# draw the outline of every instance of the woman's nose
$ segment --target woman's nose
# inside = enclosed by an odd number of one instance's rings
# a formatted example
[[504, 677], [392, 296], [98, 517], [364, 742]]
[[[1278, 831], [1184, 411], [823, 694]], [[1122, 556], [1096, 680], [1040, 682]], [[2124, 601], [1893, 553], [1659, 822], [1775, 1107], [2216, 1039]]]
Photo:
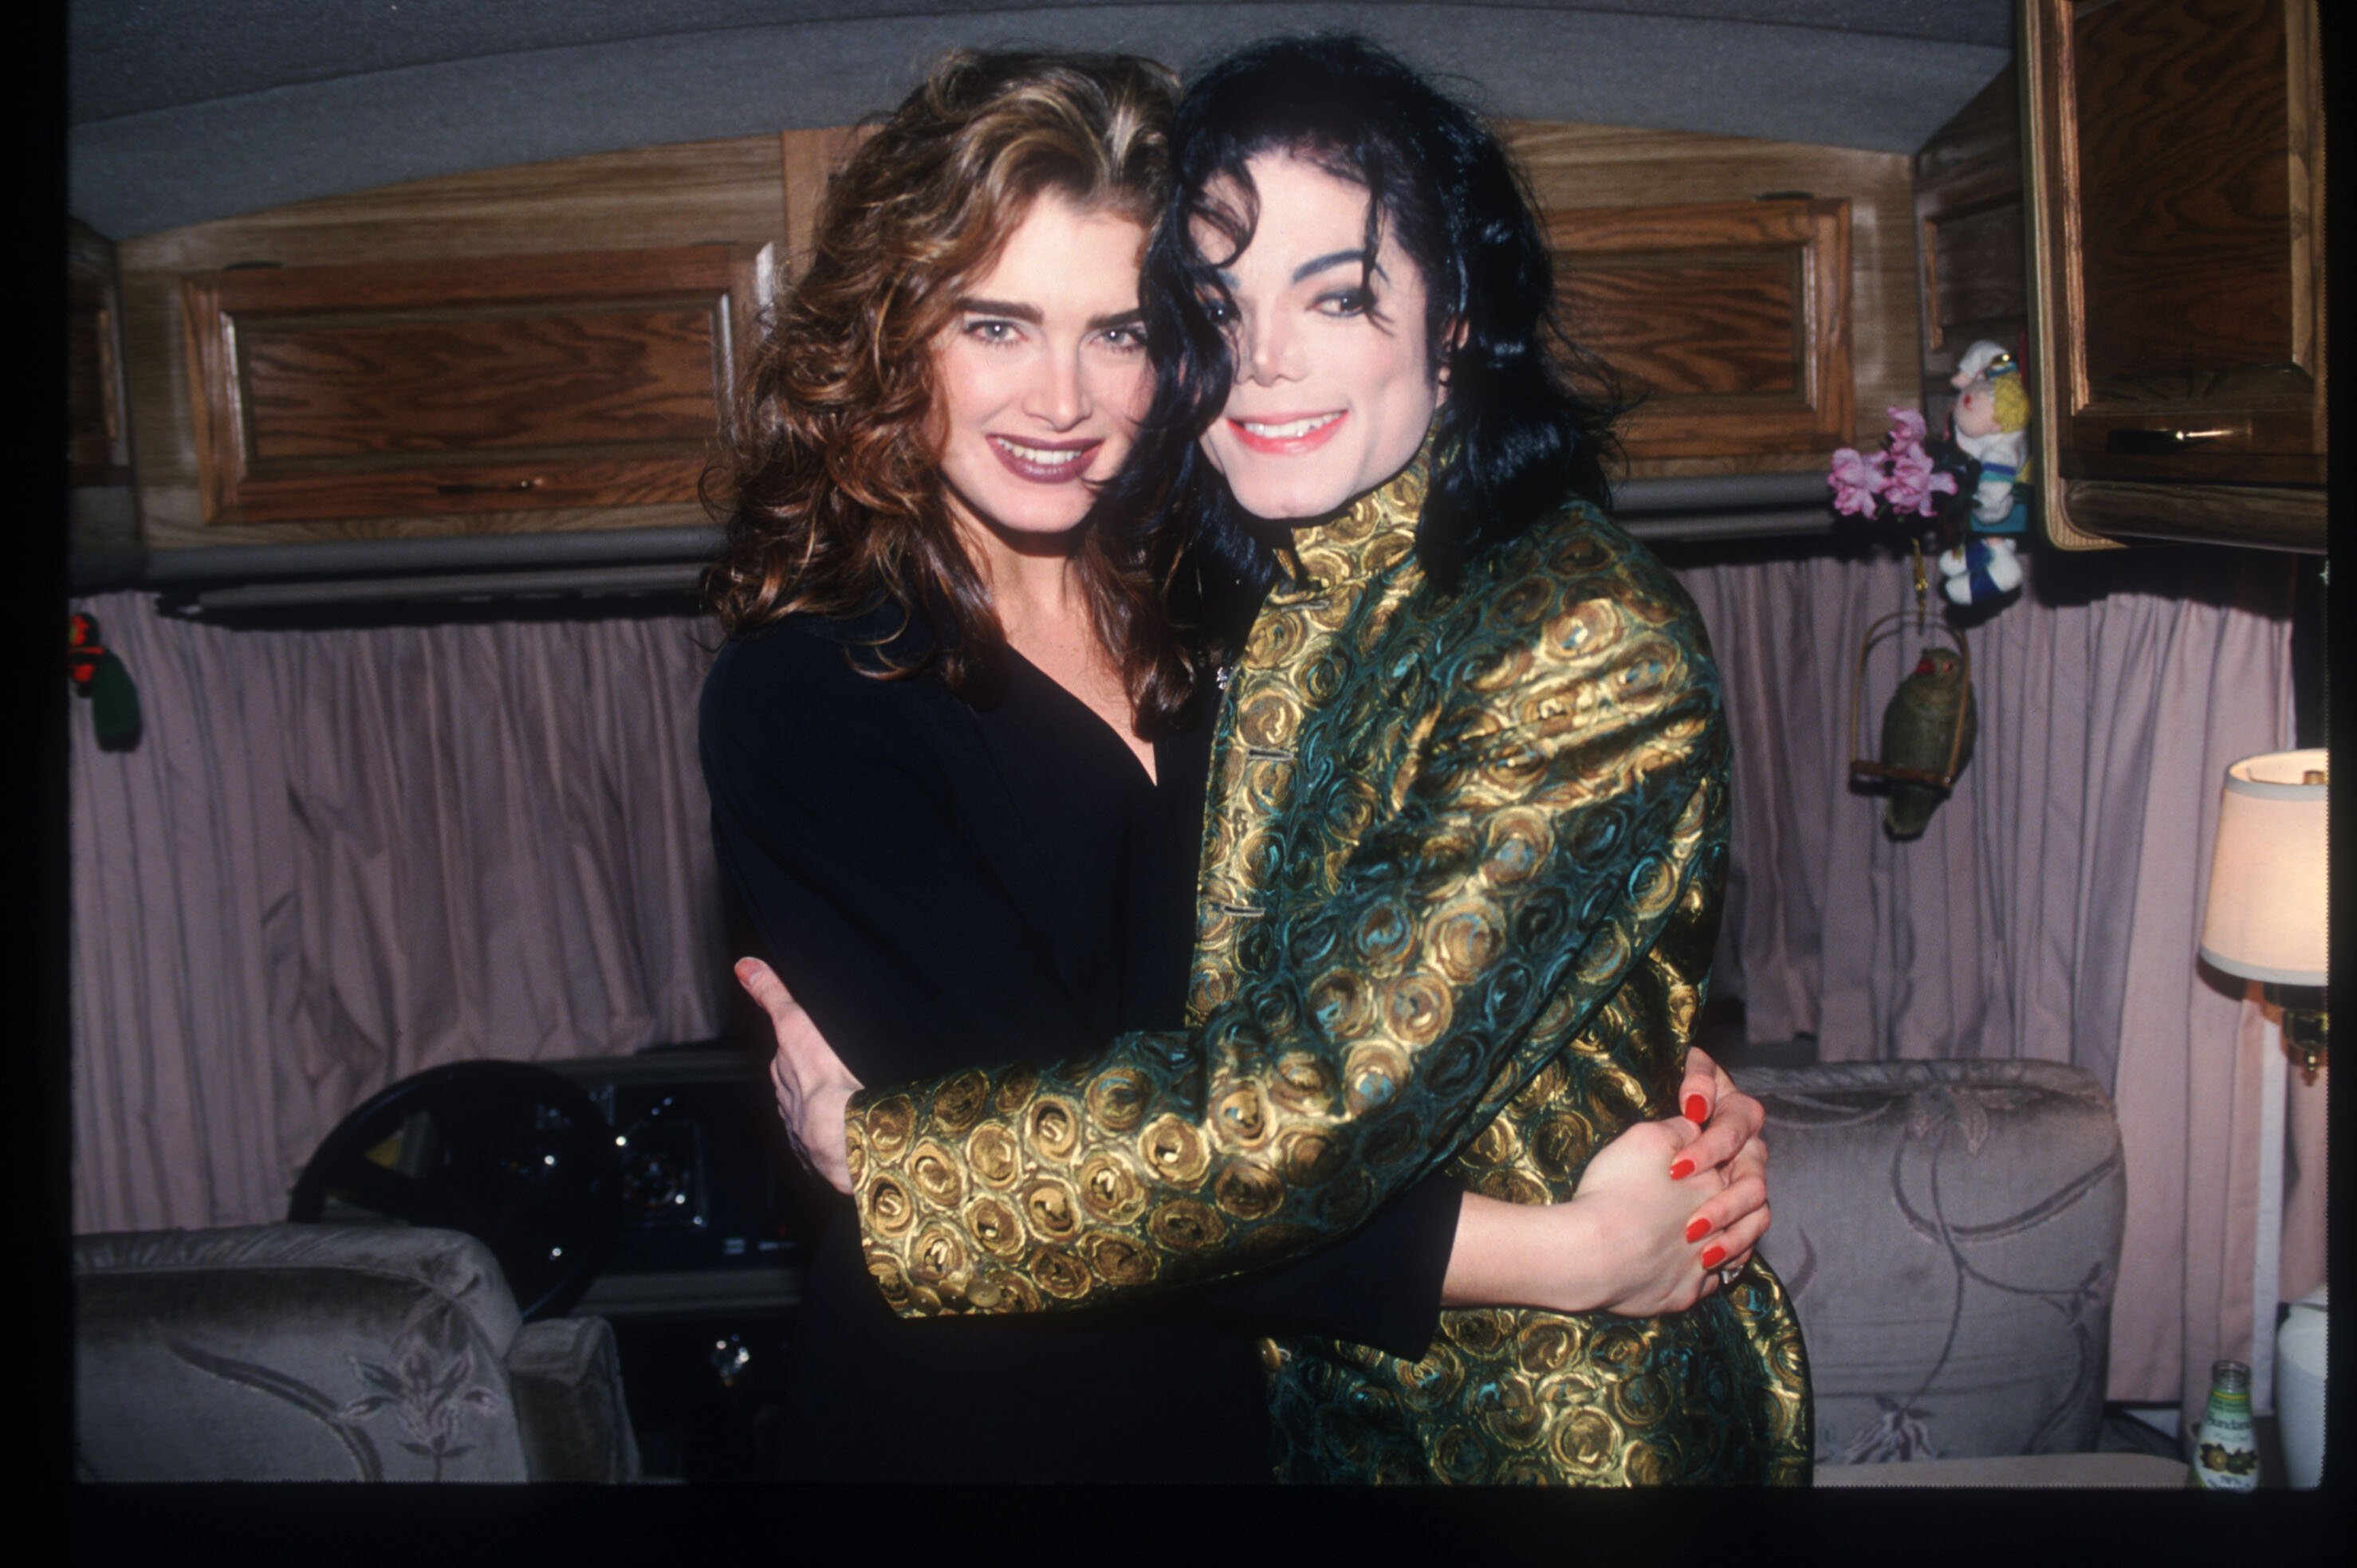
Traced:
[[1085, 419], [1091, 411], [1092, 401], [1082, 376], [1076, 354], [1055, 353], [1045, 356], [1025, 400], [1025, 412], [1057, 429], [1067, 429]]

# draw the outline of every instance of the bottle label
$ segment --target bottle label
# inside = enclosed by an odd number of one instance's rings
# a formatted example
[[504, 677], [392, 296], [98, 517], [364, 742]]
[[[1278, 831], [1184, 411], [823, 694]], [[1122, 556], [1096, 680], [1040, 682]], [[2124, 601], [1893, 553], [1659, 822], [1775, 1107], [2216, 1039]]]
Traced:
[[2198, 1434], [2195, 1470], [2200, 1485], [2207, 1489], [2252, 1490], [2257, 1486], [2258, 1457], [2252, 1427], [2247, 1393], [2212, 1390]]

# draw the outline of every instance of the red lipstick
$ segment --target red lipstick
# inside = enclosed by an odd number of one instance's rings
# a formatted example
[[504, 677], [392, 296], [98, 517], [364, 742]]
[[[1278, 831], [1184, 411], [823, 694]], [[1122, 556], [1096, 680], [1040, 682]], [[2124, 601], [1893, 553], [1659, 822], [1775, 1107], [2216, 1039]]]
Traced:
[[[1225, 420], [1236, 440], [1249, 451], [1274, 456], [1302, 455], [1318, 449], [1330, 440], [1347, 420], [1347, 410], [1311, 413], [1292, 413], [1252, 416], [1248, 425], [1261, 427], [1258, 431], [1249, 427], [1244, 419], [1231, 415]], [[1311, 427], [1296, 434], [1275, 435], [1265, 432], [1307, 424]]]

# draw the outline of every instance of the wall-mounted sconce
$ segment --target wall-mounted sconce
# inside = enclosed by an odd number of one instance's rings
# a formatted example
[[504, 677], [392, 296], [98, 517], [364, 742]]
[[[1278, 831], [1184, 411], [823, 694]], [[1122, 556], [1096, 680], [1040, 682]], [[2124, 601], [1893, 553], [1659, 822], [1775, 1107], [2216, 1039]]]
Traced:
[[2311, 1084], [2326, 1056], [2329, 1022], [2327, 994], [2327, 843], [2328, 751], [2320, 748], [2255, 756], [2235, 762], [2227, 768], [2200, 950], [2201, 958], [2227, 974], [2261, 981], [2264, 998], [2282, 1010], [2284, 1041]]

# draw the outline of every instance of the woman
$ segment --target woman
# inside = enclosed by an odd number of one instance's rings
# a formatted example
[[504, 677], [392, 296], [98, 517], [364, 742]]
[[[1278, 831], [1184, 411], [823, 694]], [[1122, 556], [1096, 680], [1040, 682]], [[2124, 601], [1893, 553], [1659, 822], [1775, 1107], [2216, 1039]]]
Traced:
[[[1194, 525], [1245, 581], [1273, 584], [1222, 685], [1186, 1030], [1126, 1036], [1088, 1060], [916, 1078], [868, 1092], [805, 1036], [780, 1053], [798, 1138], [823, 1168], [844, 1159], [871, 1273], [893, 1310], [911, 1318], [1053, 1311], [1192, 1286], [1313, 1248], [1444, 1168], [1537, 1226], [1586, 1203], [1630, 1141], [1674, 1110], [1711, 952], [1725, 861], [1727, 752], [1715, 670], [1693, 605], [1652, 559], [1601, 516], [1600, 413], [1566, 386], [1553, 352], [1548, 255], [1510, 161], [1488, 128], [1394, 59], [1355, 39], [1258, 45], [1191, 88], [1173, 128], [1174, 188], [1149, 253], [1147, 300], [1160, 380], [1121, 499], [1148, 492]], [[1637, 1482], [1806, 1480], [1810, 1451], [1804, 1352], [1782, 1287], [1731, 1230], [1673, 1287], [1493, 1295], [1557, 1309], [1450, 1313], [1420, 1357], [1306, 1335], [1280, 1345], [1272, 1385], [1286, 1475], [1296, 1477]], [[1609, 1224], [1589, 1233], [1598, 1253], [1645, 1250]], [[1035, 1214], [1003, 1195], [1070, 1195]], [[1733, 1276], [1708, 1300], [1713, 1263]]]

